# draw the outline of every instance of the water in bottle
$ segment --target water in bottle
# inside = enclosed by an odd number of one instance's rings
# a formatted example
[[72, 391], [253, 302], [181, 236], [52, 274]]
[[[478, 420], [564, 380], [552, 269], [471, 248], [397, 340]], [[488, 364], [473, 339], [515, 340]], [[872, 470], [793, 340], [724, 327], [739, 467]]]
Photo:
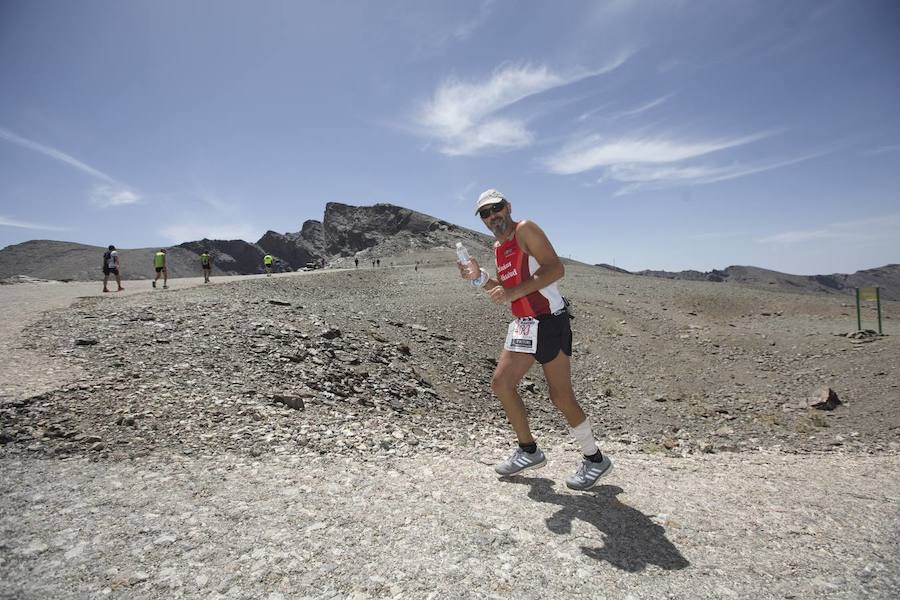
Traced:
[[[473, 265], [472, 260], [466, 248], [461, 242], [456, 242], [456, 250], [459, 263], [465, 266], [468, 272], [471, 273], [474, 265]], [[472, 284], [477, 287], [481, 287], [487, 280], [487, 274], [482, 270], [477, 279], [472, 280]]]
[[466, 248], [461, 242], [456, 242], [456, 251], [459, 263], [466, 266], [470, 268], [470, 263], [471, 259]]

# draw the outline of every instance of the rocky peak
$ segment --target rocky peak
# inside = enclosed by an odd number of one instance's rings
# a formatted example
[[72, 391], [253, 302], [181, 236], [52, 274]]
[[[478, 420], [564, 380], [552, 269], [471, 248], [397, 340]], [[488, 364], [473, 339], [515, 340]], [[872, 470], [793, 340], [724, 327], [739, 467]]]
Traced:
[[205, 250], [209, 251], [215, 267], [225, 272], [240, 274], [256, 273], [261, 272], [262, 258], [266, 251], [257, 244], [252, 244], [242, 240], [210, 240], [205, 238], [201, 240], [183, 243], [178, 246], [198, 254]]
[[353, 206], [330, 201], [326, 206], [323, 224], [326, 251], [335, 255], [348, 255], [380, 245], [392, 237], [402, 235], [406, 244], [419, 247], [429, 247], [450, 245], [461, 237], [481, 245], [489, 244], [490, 239], [486, 236], [425, 214], [390, 204], [376, 204], [372, 206]]

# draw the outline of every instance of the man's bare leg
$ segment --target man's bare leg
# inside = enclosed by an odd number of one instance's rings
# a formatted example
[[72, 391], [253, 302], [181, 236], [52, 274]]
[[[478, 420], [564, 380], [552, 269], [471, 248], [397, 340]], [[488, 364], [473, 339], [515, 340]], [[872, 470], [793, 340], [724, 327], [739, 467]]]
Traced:
[[508, 419], [516, 434], [518, 441], [523, 444], [529, 444], [534, 442], [528, 422], [526, 408], [517, 391], [517, 386], [534, 362], [532, 354], [511, 352], [504, 350], [501, 355], [494, 373], [491, 384], [493, 390], [501, 402]]
[[567, 488], [578, 490], [586, 490], [597, 484], [601, 478], [612, 470], [612, 461], [601, 453], [594, 438], [589, 421], [575, 398], [571, 383], [570, 358], [561, 351], [556, 358], [542, 366], [549, 386], [551, 399], [566, 418], [575, 441], [581, 448], [584, 459], [576, 474], [566, 480]]
[[556, 358], [542, 366], [549, 388], [549, 394], [553, 403], [564, 415], [570, 427], [575, 428], [586, 420], [586, 416], [575, 398], [571, 380], [570, 359], [564, 352], [560, 351]]

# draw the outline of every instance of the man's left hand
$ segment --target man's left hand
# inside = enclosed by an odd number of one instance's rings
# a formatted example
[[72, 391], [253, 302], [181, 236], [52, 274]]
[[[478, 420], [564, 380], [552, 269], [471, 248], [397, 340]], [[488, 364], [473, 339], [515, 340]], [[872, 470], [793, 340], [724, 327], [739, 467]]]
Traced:
[[507, 294], [507, 290], [500, 285], [498, 285], [488, 291], [491, 301], [498, 305], [502, 305], [510, 303], [513, 299]]

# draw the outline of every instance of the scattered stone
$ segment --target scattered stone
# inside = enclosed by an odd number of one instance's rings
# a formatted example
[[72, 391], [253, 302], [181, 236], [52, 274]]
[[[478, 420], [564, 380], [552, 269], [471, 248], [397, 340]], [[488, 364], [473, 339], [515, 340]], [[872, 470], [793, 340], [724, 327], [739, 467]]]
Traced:
[[807, 403], [810, 408], [821, 410], [831, 411], [833, 410], [842, 403], [835, 391], [830, 388], [822, 388], [817, 391], [816, 395], [810, 398]]
[[23, 548], [19, 549], [17, 553], [25, 557], [35, 556], [41, 554], [49, 549], [48, 545], [41, 541], [40, 540], [33, 541]]
[[291, 302], [282, 300], [274, 299], [270, 299], [268, 302], [273, 305], [280, 306], [291, 306], [292, 304]]
[[276, 394], [273, 397], [274, 402], [282, 404], [294, 410], [305, 410], [305, 403], [303, 398], [297, 396]]
[[96, 345], [99, 343], [97, 339], [83, 338], [79, 338], [75, 340], [75, 346], [87, 346]]
[[320, 336], [325, 339], [330, 340], [338, 338], [342, 336], [341, 330], [336, 328], [328, 328], [321, 333]]

